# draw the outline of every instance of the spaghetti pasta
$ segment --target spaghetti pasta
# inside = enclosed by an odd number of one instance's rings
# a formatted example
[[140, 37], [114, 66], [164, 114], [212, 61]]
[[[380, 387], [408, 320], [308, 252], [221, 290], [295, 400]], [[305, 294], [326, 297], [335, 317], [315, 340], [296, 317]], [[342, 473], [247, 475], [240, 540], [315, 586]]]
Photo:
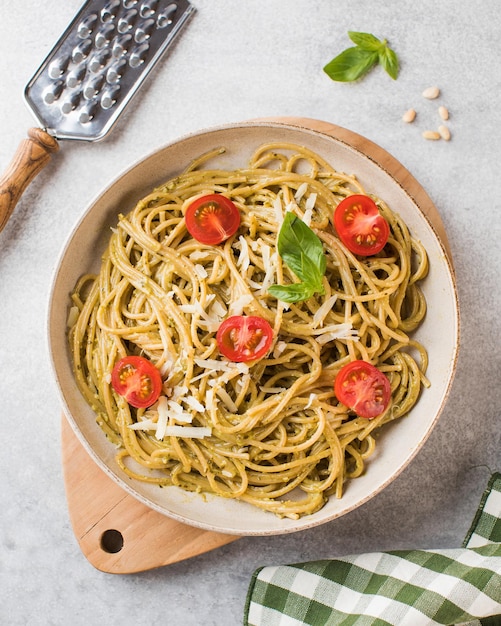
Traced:
[[[341, 497], [347, 480], [361, 475], [376, 445], [375, 431], [385, 423], [408, 414], [426, 385], [427, 350], [410, 336], [426, 315], [426, 303], [419, 284], [428, 272], [428, 258], [422, 244], [411, 236], [403, 220], [380, 199], [371, 195], [391, 229], [386, 247], [374, 257], [356, 257], [340, 242], [331, 224], [333, 211], [343, 198], [354, 193], [368, 194], [354, 176], [337, 171], [313, 151], [296, 145], [271, 143], [258, 148], [244, 169], [228, 171], [207, 166], [224, 150], [217, 149], [193, 162], [183, 173], [154, 190], [126, 215], [120, 215], [97, 275], [83, 275], [72, 293], [72, 321], [69, 333], [76, 382], [108, 438], [120, 448], [116, 457], [125, 474], [139, 480], [238, 499], [280, 516], [295, 518], [318, 511], [330, 496]], [[286, 211], [293, 211], [320, 237], [328, 264], [323, 279], [324, 293], [289, 305], [269, 295], [270, 285], [292, 283], [297, 279], [277, 252], [277, 236]], [[332, 383], [342, 366], [358, 358], [370, 362], [390, 378], [392, 396], [390, 407], [379, 416], [370, 420], [359, 417], [336, 399]], [[188, 203], [201, 194], [224, 194], [238, 206], [242, 220], [238, 231], [221, 245], [202, 245], [188, 234], [183, 217]], [[268, 321], [274, 330], [273, 345], [265, 357], [250, 363], [234, 363], [220, 356], [215, 338], [218, 327], [229, 315], [257, 315]], [[147, 357], [162, 372], [164, 393], [153, 407], [136, 409], [113, 391], [110, 381], [114, 363], [130, 353]]]

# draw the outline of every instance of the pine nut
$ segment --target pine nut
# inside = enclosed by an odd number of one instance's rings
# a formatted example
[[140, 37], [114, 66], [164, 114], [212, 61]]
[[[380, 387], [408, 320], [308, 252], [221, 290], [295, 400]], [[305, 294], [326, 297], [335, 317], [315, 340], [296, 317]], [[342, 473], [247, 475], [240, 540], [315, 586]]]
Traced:
[[416, 116], [416, 111], [413, 109], [408, 109], [410, 110], [406, 111], [402, 117], [402, 120], [407, 123], [412, 123], [414, 120]]
[[422, 133], [422, 135], [425, 139], [430, 140], [438, 140], [442, 137], [441, 136], [439, 132], [427, 130]]
[[449, 118], [449, 113], [448, 109], [444, 106], [440, 106], [438, 109], [439, 116], [440, 116], [442, 120], [448, 120]]
[[440, 93], [440, 91], [438, 87], [434, 86], [428, 88], [423, 91], [422, 96], [428, 99], [434, 99], [438, 97]]
[[449, 131], [448, 127], [444, 125], [440, 125], [438, 128], [438, 131], [440, 135], [445, 141], [449, 141], [451, 137], [450, 131]]

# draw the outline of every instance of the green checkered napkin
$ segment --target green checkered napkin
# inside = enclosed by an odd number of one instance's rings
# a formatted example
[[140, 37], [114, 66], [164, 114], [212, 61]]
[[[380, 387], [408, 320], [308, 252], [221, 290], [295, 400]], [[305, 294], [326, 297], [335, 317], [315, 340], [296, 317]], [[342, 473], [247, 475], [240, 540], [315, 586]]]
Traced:
[[490, 626], [501, 625], [501, 473], [495, 473], [491, 478], [481, 500], [476, 516], [461, 548], [444, 550], [415, 550], [372, 553], [292, 565], [264, 566], [254, 573], [248, 594], [245, 610], [244, 626], [389, 626], [421, 626], [438, 624], [447, 625]]

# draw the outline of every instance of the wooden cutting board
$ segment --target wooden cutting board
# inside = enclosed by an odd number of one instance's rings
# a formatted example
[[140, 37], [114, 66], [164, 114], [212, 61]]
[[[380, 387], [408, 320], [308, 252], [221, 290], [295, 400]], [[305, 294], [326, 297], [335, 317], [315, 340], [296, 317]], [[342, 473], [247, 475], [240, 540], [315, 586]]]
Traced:
[[[62, 421], [62, 460], [68, 507], [73, 530], [82, 552], [92, 565], [103, 572], [121, 574], [139, 572], [174, 563], [209, 551], [234, 541], [239, 537], [199, 529], [175, 521], [147, 507], [126, 492], [100, 469], [80, 443], [64, 415]], [[395, 159], [383, 149], [367, 139], [348, 130], [326, 122], [304, 118], [286, 117], [266, 120], [293, 124], [323, 132], [350, 145], [366, 154], [392, 175], [416, 202], [431, 221], [443, 243], [450, 258], [450, 252], [444, 228], [437, 210], [429, 197], [413, 176]]]

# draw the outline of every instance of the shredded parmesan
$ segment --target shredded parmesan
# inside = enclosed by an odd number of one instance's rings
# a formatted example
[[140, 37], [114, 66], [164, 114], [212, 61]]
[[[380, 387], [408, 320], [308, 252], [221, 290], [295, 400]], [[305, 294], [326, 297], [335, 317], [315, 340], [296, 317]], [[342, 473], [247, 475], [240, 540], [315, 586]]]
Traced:
[[210, 436], [212, 432], [211, 428], [207, 427], [185, 426], [167, 426], [165, 436], [170, 436], [186, 438], [204, 438]]
[[157, 426], [157, 423], [151, 419], [145, 419], [138, 422], [129, 425], [128, 428], [132, 430], [139, 430], [143, 431], [152, 430], [156, 430]]
[[182, 400], [189, 406], [189, 407], [198, 412], [201, 413], [205, 411], [205, 407], [197, 400], [192, 396], [188, 396]]
[[216, 390], [217, 395], [221, 400], [229, 411], [233, 413], [238, 413], [238, 408], [226, 390], [219, 386]]
[[304, 195], [306, 192], [308, 187], [308, 183], [304, 182], [298, 187], [298, 188], [294, 196], [294, 200], [295, 199], [298, 204]]
[[245, 237], [241, 236], [239, 237], [240, 249], [240, 254], [238, 259], [237, 264], [241, 269], [242, 274], [245, 274], [250, 264], [249, 248]]
[[208, 250], [194, 250], [188, 257], [192, 260], [200, 260], [209, 258], [211, 256], [212, 252]]
[[325, 318], [328, 313], [333, 307], [337, 299], [337, 295], [336, 294], [328, 298], [327, 298], [315, 313], [312, 322], [313, 328], [317, 328], [318, 326], [322, 327]]
[[334, 325], [325, 328], [325, 332], [321, 335], [316, 337], [317, 342], [322, 345], [336, 339], [345, 339], [349, 340], [358, 341], [359, 337], [356, 329], [353, 329], [352, 324], [348, 323], [343, 323], [345, 324]]
[[167, 406], [170, 413], [170, 417], [177, 422], [184, 423], [190, 423], [193, 421], [193, 417], [191, 413], [186, 412], [183, 407], [180, 403], [169, 399]]
[[208, 274], [204, 266], [200, 264], [195, 264], [194, 266], [195, 272], [200, 279], [204, 279], [208, 277]]
[[158, 401], [157, 405], [158, 415], [158, 421], [156, 427], [156, 431], [155, 436], [158, 440], [162, 440], [165, 436], [165, 432], [167, 427], [168, 421], [168, 401], [165, 396], [161, 396]]
[[234, 315], [242, 315], [244, 308], [248, 306], [252, 302], [254, 298], [251, 294], [243, 294], [235, 299], [235, 300], [231, 302], [228, 313], [233, 316]]
[[284, 341], [278, 341], [275, 346], [273, 352], [273, 357], [276, 358], [281, 355], [286, 348], [288, 344]]
[[283, 221], [284, 217], [283, 205], [281, 200], [278, 196], [274, 198], [273, 202], [273, 206], [275, 214], [276, 221], [279, 227], [280, 227]]

